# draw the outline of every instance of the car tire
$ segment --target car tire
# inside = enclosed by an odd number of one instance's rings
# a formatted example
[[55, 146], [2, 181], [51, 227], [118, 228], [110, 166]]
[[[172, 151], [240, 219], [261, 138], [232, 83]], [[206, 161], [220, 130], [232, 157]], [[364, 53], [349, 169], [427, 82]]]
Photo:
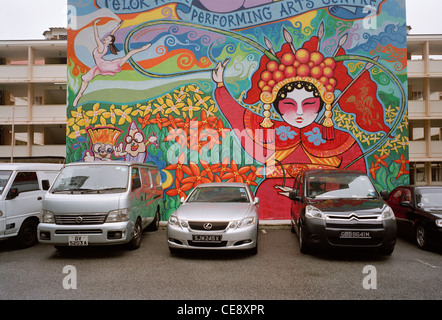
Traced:
[[131, 250], [135, 250], [139, 248], [141, 246], [142, 238], [142, 227], [140, 219], [137, 219], [136, 223], [135, 224], [133, 237], [132, 238], [128, 244], [128, 248]]
[[428, 248], [429, 247], [428, 238], [428, 233], [425, 227], [421, 224], [420, 224], [415, 227], [415, 237], [416, 243], [418, 247], [424, 250]]
[[27, 248], [33, 246], [37, 241], [37, 223], [35, 220], [29, 219], [23, 222], [21, 226], [17, 237], [18, 245], [22, 248]]
[[295, 227], [292, 218], [291, 221], [291, 233], [296, 233]]
[[159, 229], [160, 217], [160, 210], [161, 209], [157, 208], [154, 219], [151, 223], [146, 229], [146, 231], [157, 231]]
[[301, 253], [306, 254], [310, 252], [310, 248], [308, 246], [305, 242], [303, 238], [304, 238], [304, 228], [302, 225], [302, 223], [300, 223], [298, 228], [299, 236], [298, 234], [299, 244], [299, 249]]

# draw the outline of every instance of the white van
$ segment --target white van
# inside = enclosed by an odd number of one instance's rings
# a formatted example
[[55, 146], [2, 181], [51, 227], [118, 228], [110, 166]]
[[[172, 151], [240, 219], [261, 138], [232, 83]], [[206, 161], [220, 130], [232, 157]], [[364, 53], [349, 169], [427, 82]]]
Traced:
[[41, 217], [41, 213], [42, 201], [49, 187], [62, 167], [62, 164], [32, 163], [0, 163], [0, 239], [15, 237], [21, 247], [27, 247], [31, 246], [37, 242], [37, 226]]
[[136, 249], [140, 246], [142, 239], [142, 231], [146, 228], [152, 231], [158, 230], [161, 210], [163, 206], [163, 191], [160, 170], [155, 166], [146, 164], [120, 161], [101, 161], [99, 162], [84, 162], [72, 163], [65, 165], [44, 199], [42, 207], [42, 221], [38, 226], [38, 240], [42, 243], [52, 244], [58, 249], [71, 246], [82, 246], [128, 244], [129, 248]]

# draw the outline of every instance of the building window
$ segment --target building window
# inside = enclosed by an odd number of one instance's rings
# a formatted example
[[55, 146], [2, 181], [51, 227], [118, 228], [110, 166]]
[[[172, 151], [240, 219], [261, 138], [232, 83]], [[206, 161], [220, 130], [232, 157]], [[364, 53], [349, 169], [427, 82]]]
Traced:
[[442, 162], [434, 162], [436, 163], [431, 163], [431, 167], [432, 183], [438, 184], [442, 184]]
[[424, 184], [426, 183], [425, 170], [425, 163], [423, 162], [410, 162], [410, 171], [409, 169], [410, 183], [413, 184]]

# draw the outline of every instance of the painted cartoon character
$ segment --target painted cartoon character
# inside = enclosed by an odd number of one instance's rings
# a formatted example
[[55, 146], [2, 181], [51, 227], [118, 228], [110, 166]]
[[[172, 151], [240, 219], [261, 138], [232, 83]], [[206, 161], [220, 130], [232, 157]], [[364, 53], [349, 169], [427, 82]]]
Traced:
[[122, 70], [122, 66], [135, 54], [148, 49], [152, 44], [147, 44], [137, 49], [134, 49], [128, 52], [123, 58], [119, 58], [112, 60], [107, 60], [103, 57], [110, 51], [112, 54], [117, 55], [118, 51], [115, 45], [115, 33], [124, 21], [120, 21], [118, 25], [102, 41], [98, 34], [97, 25], [100, 19], [94, 20], [94, 35], [97, 46], [92, 53], [96, 65], [93, 67], [85, 74], [81, 77], [82, 83], [79, 91], [73, 102], [73, 106], [76, 107], [80, 99], [87, 88], [90, 81], [92, 81], [97, 75], [114, 75]]
[[111, 158], [114, 153], [115, 146], [122, 132], [116, 128], [88, 128], [87, 131], [91, 145], [91, 149], [84, 152], [83, 160], [84, 162], [99, 161], [108, 161], [112, 160]]
[[[297, 172], [305, 168], [345, 168], [366, 171], [366, 165], [362, 150], [354, 138], [348, 133], [334, 127], [332, 109], [340, 99], [342, 110], [351, 110], [366, 121], [370, 116], [378, 121], [361, 126], [369, 132], [383, 131], [388, 132], [389, 128], [384, 125], [382, 116], [383, 108], [377, 100], [372, 109], [354, 110], [354, 98], [348, 99], [349, 96], [359, 96], [358, 91], [351, 88], [356, 81], [363, 78], [372, 97], [376, 97], [376, 84], [370, 80], [369, 72], [361, 73], [357, 80], [350, 77], [343, 63], [337, 63], [333, 57], [326, 58], [320, 51], [320, 37], [314, 36], [299, 49], [295, 49], [290, 35], [284, 30], [286, 42], [271, 60], [267, 55], [261, 58], [259, 68], [252, 77], [252, 86], [243, 102], [250, 104], [263, 103], [264, 118], [243, 108], [230, 94], [224, 84], [223, 73], [229, 61], [219, 62], [212, 74], [213, 79], [217, 84], [215, 95], [216, 101], [233, 128], [244, 130], [249, 134], [241, 140], [244, 149], [251, 144], [263, 148], [267, 152], [250, 155], [266, 166], [266, 178], [259, 186], [255, 194], [261, 199], [261, 214], [270, 214], [273, 219], [287, 219], [291, 202], [287, 197], [294, 184], [286, 178], [294, 178]], [[275, 189], [284, 196], [277, 200], [277, 206], [282, 210], [275, 210], [275, 198], [269, 195], [275, 194]], [[276, 121], [271, 119], [271, 111], [272, 105], [282, 120]], [[341, 40], [340, 46], [334, 55], [345, 55]], [[342, 93], [335, 98], [335, 90]], [[368, 64], [365, 71], [372, 67]], [[256, 134], [257, 130], [265, 134]], [[269, 218], [263, 215], [259, 218]]]
[[125, 146], [122, 142], [116, 147], [115, 151], [115, 155], [119, 157], [124, 157], [124, 161], [138, 162], [142, 163], [145, 162], [147, 155], [147, 149], [149, 145], [153, 145], [157, 148], [159, 148], [158, 139], [154, 132], [147, 138], [147, 142], [145, 142], [145, 137], [143, 131], [139, 129], [135, 122], [132, 122], [129, 128], [129, 130], [125, 138]]

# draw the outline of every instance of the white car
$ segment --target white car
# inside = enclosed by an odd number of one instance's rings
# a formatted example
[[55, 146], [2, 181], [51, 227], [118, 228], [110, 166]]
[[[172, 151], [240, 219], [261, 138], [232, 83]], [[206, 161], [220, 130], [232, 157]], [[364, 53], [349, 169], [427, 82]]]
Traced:
[[248, 250], [256, 255], [258, 247], [258, 207], [259, 199], [255, 197], [246, 183], [207, 183], [196, 186], [186, 199], [182, 199], [182, 205], [169, 217], [167, 228], [168, 247], [172, 253], [180, 249], [241, 250]]

